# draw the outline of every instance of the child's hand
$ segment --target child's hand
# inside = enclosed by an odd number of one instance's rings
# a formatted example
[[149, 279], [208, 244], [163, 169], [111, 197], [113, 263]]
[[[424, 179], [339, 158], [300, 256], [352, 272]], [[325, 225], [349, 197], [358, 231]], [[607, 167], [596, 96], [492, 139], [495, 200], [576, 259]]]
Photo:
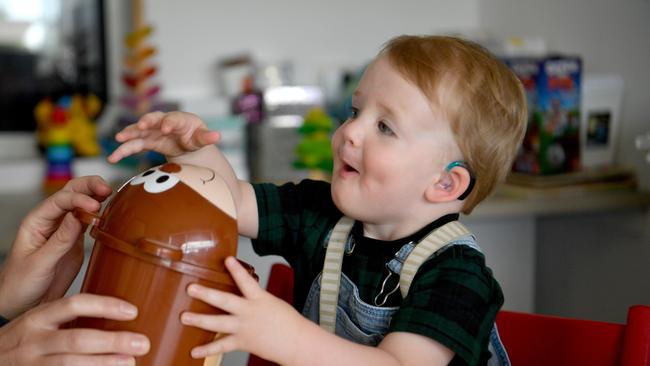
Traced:
[[292, 358], [292, 354], [295, 350], [301, 327], [306, 321], [296, 310], [287, 303], [262, 289], [252, 277], [234, 257], [226, 258], [227, 267], [244, 297], [194, 284], [188, 286], [188, 294], [193, 297], [223, 310], [230, 314], [216, 315], [205, 315], [188, 312], [183, 313], [181, 318], [182, 323], [188, 325], [227, 335], [208, 344], [196, 347], [192, 351], [192, 357], [197, 358], [238, 350], [249, 352], [275, 362], [283, 363]]
[[201, 119], [195, 115], [184, 112], [172, 112], [168, 113], [158, 112], [153, 112], [143, 115], [138, 122], [128, 126], [116, 134], [115, 139], [122, 144], [108, 157], [108, 162], [115, 163], [128, 156], [147, 150], [152, 150], [161, 153], [170, 158], [201, 149], [204, 146], [216, 143], [221, 135], [215, 131], [209, 131]]

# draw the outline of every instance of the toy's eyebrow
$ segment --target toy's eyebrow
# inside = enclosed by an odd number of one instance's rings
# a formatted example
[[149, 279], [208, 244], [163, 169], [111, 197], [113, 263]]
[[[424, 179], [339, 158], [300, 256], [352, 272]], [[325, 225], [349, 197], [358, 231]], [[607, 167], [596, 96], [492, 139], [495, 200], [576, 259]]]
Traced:
[[175, 163], [166, 163], [159, 168], [159, 169], [164, 172], [167, 173], [176, 173], [181, 171], [181, 166]]
[[215, 172], [213, 170], [209, 170], [212, 174], [210, 178], [208, 179], [206, 179], [200, 178], [203, 184], [207, 184], [206, 183], [214, 180], [216, 176]]

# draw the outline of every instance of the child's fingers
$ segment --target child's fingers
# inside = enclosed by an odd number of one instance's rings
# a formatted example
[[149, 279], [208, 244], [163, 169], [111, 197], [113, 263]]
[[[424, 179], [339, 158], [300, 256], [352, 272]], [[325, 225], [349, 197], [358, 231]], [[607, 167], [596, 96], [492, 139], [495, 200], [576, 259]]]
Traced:
[[192, 349], [191, 353], [192, 357], [197, 359], [228, 352], [234, 351], [240, 349], [237, 339], [234, 335], [227, 335], [208, 344], [196, 347]]
[[236, 313], [245, 306], [245, 300], [237, 295], [195, 284], [188, 285], [187, 291], [190, 296], [222, 310], [228, 313]]
[[141, 130], [146, 130], [154, 128], [159, 128], [162, 121], [166, 113], [159, 111], [154, 111], [156, 112], [151, 112], [144, 115], [139, 119], [135, 126]]
[[124, 142], [107, 157], [108, 161], [112, 163], [116, 163], [125, 157], [141, 152], [145, 147], [145, 143], [143, 139], [138, 138]]
[[162, 119], [160, 129], [164, 134], [172, 134], [178, 136], [183, 137], [187, 140], [189, 140], [194, 132], [199, 129], [205, 129], [204, 123], [197, 117], [188, 113], [170, 112]]
[[244, 296], [248, 298], [254, 296], [259, 293], [260, 289], [261, 289], [258, 283], [249, 273], [239, 262], [236, 258], [232, 257], [228, 257], [225, 261], [226, 266], [238, 287]]
[[172, 118], [172, 116], [168, 116], [162, 119], [160, 129], [164, 134], [168, 134], [172, 133], [178, 136], [181, 136], [188, 133], [192, 128], [191, 124], [186, 123], [183, 119], [177, 118]]
[[143, 131], [139, 129], [137, 125], [133, 124], [126, 127], [120, 131], [115, 135], [115, 140], [119, 142], [124, 142], [133, 139], [142, 137], [142, 133]]
[[233, 315], [210, 315], [188, 312], [184, 312], [181, 316], [181, 322], [186, 325], [196, 327], [218, 333], [237, 333], [239, 329], [239, 321]]
[[220, 133], [216, 131], [212, 131], [204, 129], [200, 129], [195, 131], [192, 138], [194, 142], [197, 146], [204, 146], [214, 144], [218, 142], [220, 138]]

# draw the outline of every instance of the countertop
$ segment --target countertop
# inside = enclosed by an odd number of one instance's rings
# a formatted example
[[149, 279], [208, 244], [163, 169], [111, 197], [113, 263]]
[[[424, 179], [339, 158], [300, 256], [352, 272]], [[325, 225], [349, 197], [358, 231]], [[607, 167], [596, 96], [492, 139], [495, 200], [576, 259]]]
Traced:
[[[516, 197], [497, 194], [493, 195], [477, 206], [473, 213], [465, 218], [470, 221], [488, 219], [505, 219], [527, 215], [538, 216], [568, 214], [578, 214], [584, 212], [601, 212], [619, 209], [642, 209], [650, 206], [650, 192], [631, 191], [627, 190], [613, 191], [585, 192], [568, 189], [565, 193], [558, 195], [556, 191], [554, 196]], [[44, 167], [42, 159], [0, 161], [0, 257], [10, 248], [20, 223], [27, 213], [46, 197], [40, 189]], [[132, 168], [110, 165], [102, 158], [75, 159], [74, 170], [76, 175], [100, 175], [116, 187], [138, 172]]]
[[[478, 206], [473, 213], [465, 218], [469, 220], [498, 219], [505, 219], [527, 215], [538, 216], [566, 214], [577, 214], [585, 212], [601, 212], [619, 209], [640, 209], [650, 206], [650, 192], [620, 191], [622, 192], [593, 193], [553, 198], [518, 198], [495, 195], [489, 198]], [[28, 190], [26, 191], [0, 191], [0, 256], [10, 248], [19, 225], [24, 216], [45, 197], [39, 190]]]

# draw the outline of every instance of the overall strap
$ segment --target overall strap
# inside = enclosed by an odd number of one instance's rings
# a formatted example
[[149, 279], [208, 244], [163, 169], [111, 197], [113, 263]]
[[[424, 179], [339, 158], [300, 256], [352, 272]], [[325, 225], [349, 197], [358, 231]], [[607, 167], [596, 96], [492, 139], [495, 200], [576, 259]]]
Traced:
[[[333, 333], [335, 329], [337, 304], [339, 295], [342, 263], [347, 239], [354, 223], [353, 219], [344, 216], [337, 223], [330, 234], [321, 279], [321, 284], [319, 304], [319, 322], [321, 327]], [[400, 272], [400, 288], [402, 297], [406, 297], [412, 281], [421, 264], [439, 249], [462, 236], [471, 235], [470, 231], [463, 225], [457, 221], [452, 221], [431, 232], [415, 247], [407, 257]]]
[[407, 295], [412, 281], [420, 266], [432, 255], [438, 250], [451, 242], [464, 236], [472, 234], [464, 225], [457, 221], [452, 221], [440, 227], [429, 234], [421, 241], [419, 242], [407, 257], [400, 272], [400, 289], [403, 299]]
[[319, 319], [320, 326], [334, 334], [336, 321], [336, 314], [339, 292], [342, 264], [346, 241], [354, 223], [353, 219], [343, 216], [334, 227], [330, 235], [327, 248], [321, 280]]

